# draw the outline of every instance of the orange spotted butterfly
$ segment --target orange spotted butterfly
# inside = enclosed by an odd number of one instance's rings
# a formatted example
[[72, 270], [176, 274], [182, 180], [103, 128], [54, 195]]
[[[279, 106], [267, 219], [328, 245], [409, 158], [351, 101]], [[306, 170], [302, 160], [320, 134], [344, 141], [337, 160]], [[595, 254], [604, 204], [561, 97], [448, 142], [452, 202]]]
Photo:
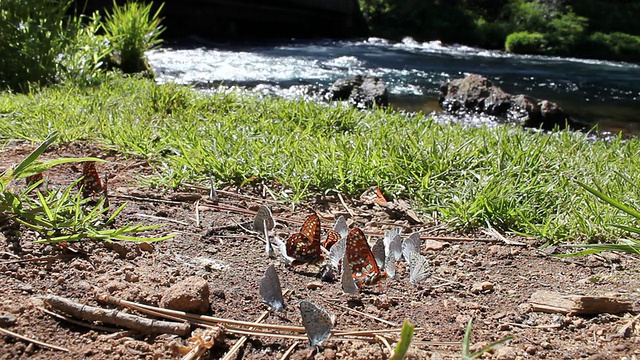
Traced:
[[311, 214], [306, 220], [301, 228], [300, 232], [292, 234], [286, 241], [285, 246], [286, 256], [291, 259], [292, 265], [297, 265], [305, 263], [316, 263], [324, 259], [321, 247], [321, 230], [320, 219], [317, 214]]
[[332, 246], [340, 240], [348, 235], [349, 230], [344, 216], [339, 216], [334, 225], [333, 229], [330, 229], [325, 240], [322, 242], [322, 246], [323, 246], [328, 250], [330, 250]]
[[380, 269], [362, 230], [358, 228], [354, 228], [349, 233], [346, 240], [346, 257], [352, 269], [352, 275], [359, 287], [363, 284], [375, 284], [387, 275]]
[[97, 195], [101, 195], [106, 193], [106, 184], [103, 183], [98, 174], [94, 161], [83, 162], [82, 174], [82, 178], [79, 183], [82, 189], [82, 193], [83, 197], [87, 198], [91, 197], [92, 198]]

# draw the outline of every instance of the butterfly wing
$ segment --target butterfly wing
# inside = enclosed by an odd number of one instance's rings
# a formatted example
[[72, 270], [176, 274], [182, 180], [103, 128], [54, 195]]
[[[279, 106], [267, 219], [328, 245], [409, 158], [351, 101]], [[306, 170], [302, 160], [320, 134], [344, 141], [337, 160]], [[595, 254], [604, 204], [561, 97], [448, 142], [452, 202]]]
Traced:
[[329, 253], [329, 260], [332, 267], [336, 270], [338, 269], [340, 262], [343, 258], [346, 252], [346, 238], [342, 238], [332, 247]]
[[346, 222], [345, 218], [342, 215], [337, 218], [335, 225], [334, 223], [333, 230], [334, 230], [340, 234], [341, 238], [343, 238], [347, 236], [349, 232], [349, 229]]
[[419, 254], [420, 252], [420, 244], [421, 242], [419, 233], [412, 233], [409, 237], [405, 238], [402, 244], [402, 254], [405, 260], [411, 265], [412, 254], [416, 253]]
[[323, 259], [323, 255], [320, 245], [320, 220], [317, 214], [311, 214], [304, 223], [299, 233], [295, 233], [288, 238], [286, 242], [286, 254], [297, 261], [293, 264], [306, 263], [315, 263]]
[[378, 238], [371, 250], [373, 254], [375, 261], [379, 268], [384, 268], [385, 264], [385, 257], [386, 259], [385, 249], [384, 238]]
[[371, 250], [368, 244], [365, 236], [361, 229], [357, 228], [353, 228], [347, 236], [346, 245], [346, 256], [348, 261], [352, 268], [354, 278], [356, 282], [361, 282], [372, 283], [381, 278], [382, 275]]
[[262, 205], [258, 210], [254, 219], [253, 227], [256, 232], [260, 233], [264, 233], [266, 228], [267, 231], [273, 229], [275, 225], [275, 222], [273, 218], [272, 214], [270, 210], [267, 206]]
[[310, 341], [310, 346], [321, 346], [330, 338], [333, 325], [332, 316], [323, 309], [308, 301], [302, 300], [299, 304], [300, 311], [303, 325]]
[[79, 184], [82, 188], [83, 197], [88, 198], [97, 195], [101, 194], [107, 189], [104, 185], [97, 172], [95, 161], [89, 161], [83, 162], [82, 177]]
[[284, 307], [284, 302], [282, 293], [281, 286], [277, 273], [273, 265], [270, 265], [265, 272], [264, 276], [261, 278], [259, 291], [265, 302], [276, 312], [281, 311]]
[[429, 263], [427, 258], [419, 253], [413, 253], [411, 257], [410, 266], [410, 281], [412, 284], [416, 284], [424, 279], [430, 275]]
[[391, 253], [397, 261], [402, 257], [402, 241], [400, 235], [402, 231], [402, 227], [395, 227], [386, 233], [384, 239], [385, 242], [386, 256], [389, 257]]
[[332, 229], [327, 233], [327, 235], [326, 239], [322, 242], [322, 246], [324, 246], [329, 251], [332, 247], [334, 245], [342, 238], [340, 234], [336, 231]]
[[353, 278], [353, 274], [351, 266], [345, 256], [345, 260], [344, 258], [343, 263], [341, 278], [341, 284], [343, 292], [347, 294], [352, 294], [357, 292], [358, 288]]

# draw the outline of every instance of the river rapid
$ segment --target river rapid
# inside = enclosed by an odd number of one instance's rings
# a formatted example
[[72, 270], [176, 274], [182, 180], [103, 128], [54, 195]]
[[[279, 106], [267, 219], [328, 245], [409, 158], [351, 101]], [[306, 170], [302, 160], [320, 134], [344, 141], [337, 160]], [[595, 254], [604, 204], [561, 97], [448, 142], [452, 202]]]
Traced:
[[374, 37], [363, 41], [289, 41], [254, 44], [234, 44], [212, 43], [194, 37], [146, 53], [156, 73], [157, 81], [192, 85], [203, 90], [216, 89], [220, 86], [238, 86], [259, 94], [298, 98], [320, 99], [322, 91], [339, 78], [359, 74], [375, 75], [383, 79], [389, 87], [391, 105], [398, 109], [431, 113], [439, 120], [492, 124], [494, 119], [484, 116], [470, 116], [462, 119], [443, 114], [437, 103], [440, 85], [450, 80], [472, 73], [482, 74], [509, 93], [526, 94], [556, 102], [575, 119], [598, 126], [601, 131], [615, 133], [640, 134], [640, 66], [632, 63], [513, 54], [458, 45], [445, 45], [438, 41], [420, 43], [409, 38], [397, 43]]

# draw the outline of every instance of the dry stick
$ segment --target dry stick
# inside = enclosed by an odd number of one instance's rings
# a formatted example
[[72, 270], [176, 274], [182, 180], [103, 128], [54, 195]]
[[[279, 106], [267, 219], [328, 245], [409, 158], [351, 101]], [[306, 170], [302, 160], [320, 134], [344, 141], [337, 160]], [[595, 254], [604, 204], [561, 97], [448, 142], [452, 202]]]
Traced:
[[185, 222], [178, 220], [165, 217], [162, 217], [151, 215], [141, 213], [137, 213], [136, 216], [156, 220], [165, 221], [175, 223], [186, 226], [190, 225], [186, 222]]
[[184, 203], [184, 202], [168, 200], [151, 198], [146, 198], [128, 195], [120, 194], [110, 194], [111, 197], [127, 199], [136, 201], [147, 202], [163, 203], [175, 205], [180, 205]]
[[121, 331], [121, 329], [107, 327], [103, 326], [95, 325], [90, 323], [79, 321], [69, 317], [53, 312], [44, 308], [40, 308], [43, 312], [51, 316], [68, 322], [76, 325], [86, 327], [95, 330], [115, 333]]
[[392, 326], [399, 327], [400, 325], [396, 323], [368, 314], [339, 304], [334, 303], [324, 299], [321, 299], [324, 301], [332, 305], [340, 308], [363, 316]]
[[199, 315], [180, 311], [161, 308], [128, 301], [105, 295], [101, 295], [97, 297], [101, 301], [134, 309], [145, 313], [154, 312], [154, 314], [162, 314], [162, 316], [171, 316], [178, 317], [184, 320], [198, 322], [204, 325], [211, 325], [224, 324], [227, 326], [239, 326], [252, 327], [275, 330], [296, 332], [301, 333], [305, 333], [304, 327], [299, 327], [259, 323], [233, 320], [203, 315]]
[[195, 204], [195, 209], [196, 227], [200, 228], [200, 215], [199, 208], [200, 200], [197, 200]]
[[68, 299], [52, 295], [48, 295], [43, 298], [44, 302], [50, 307], [80, 319], [92, 321], [98, 321], [128, 328], [147, 334], [173, 334], [181, 336], [187, 336], [190, 332], [190, 325], [187, 323], [177, 323], [150, 319], [126, 313], [113, 309], [103, 309], [78, 303]]
[[351, 217], [355, 217], [355, 213], [347, 206], [341, 194], [339, 193], [337, 193], [337, 195], [341, 203], [346, 210], [351, 216]]
[[379, 335], [375, 335], [376, 340], [377, 339], [385, 345], [389, 351], [390, 354], [393, 354], [393, 350], [391, 346], [387, 340], [387, 339]]
[[69, 352], [69, 350], [65, 348], [54, 345], [53, 345], [46, 343], [21, 335], [0, 327], [0, 333], [29, 342], [33, 343], [42, 347], [44, 347], [56, 350], [67, 352]]
[[48, 261], [60, 259], [69, 258], [80, 256], [82, 256], [83, 255], [75, 254], [57, 254], [59, 255], [27, 259], [22, 259], [12, 260], [1, 262], [0, 261], [0, 265], [5, 264], [23, 263], [28, 262], [33, 262]]
[[287, 350], [280, 359], [281, 360], [286, 360], [300, 343], [299, 341], [295, 341]]
[[629, 333], [631, 328], [638, 319], [640, 319], [640, 314], [632, 318], [632, 319], [619, 329], [618, 334], [625, 338], [629, 337]]
[[[245, 343], [247, 341], [248, 337], [245, 335], [239, 339], [225, 355], [222, 359], [223, 360], [231, 360], [233, 356], [237, 355], [236, 354], [239, 350]], [[256, 322], [260, 322], [264, 320], [269, 314], [269, 311], [264, 311], [261, 315], [256, 321]]]

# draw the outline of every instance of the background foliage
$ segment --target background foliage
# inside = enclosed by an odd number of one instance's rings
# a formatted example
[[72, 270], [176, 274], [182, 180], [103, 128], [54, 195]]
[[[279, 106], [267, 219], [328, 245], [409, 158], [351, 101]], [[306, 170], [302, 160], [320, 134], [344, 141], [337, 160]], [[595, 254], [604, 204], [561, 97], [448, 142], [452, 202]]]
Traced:
[[609, 1], [545, 0], [449, 0], [410, 0], [406, 1], [392, 0], [360, 0], [361, 7], [374, 36], [397, 38], [411, 36], [419, 40], [439, 40], [488, 48], [505, 49], [512, 52], [587, 57], [617, 60], [640, 61], [640, 24], [633, 19], [633, 14], [639, 14], [640, 2], [619, 0]]

